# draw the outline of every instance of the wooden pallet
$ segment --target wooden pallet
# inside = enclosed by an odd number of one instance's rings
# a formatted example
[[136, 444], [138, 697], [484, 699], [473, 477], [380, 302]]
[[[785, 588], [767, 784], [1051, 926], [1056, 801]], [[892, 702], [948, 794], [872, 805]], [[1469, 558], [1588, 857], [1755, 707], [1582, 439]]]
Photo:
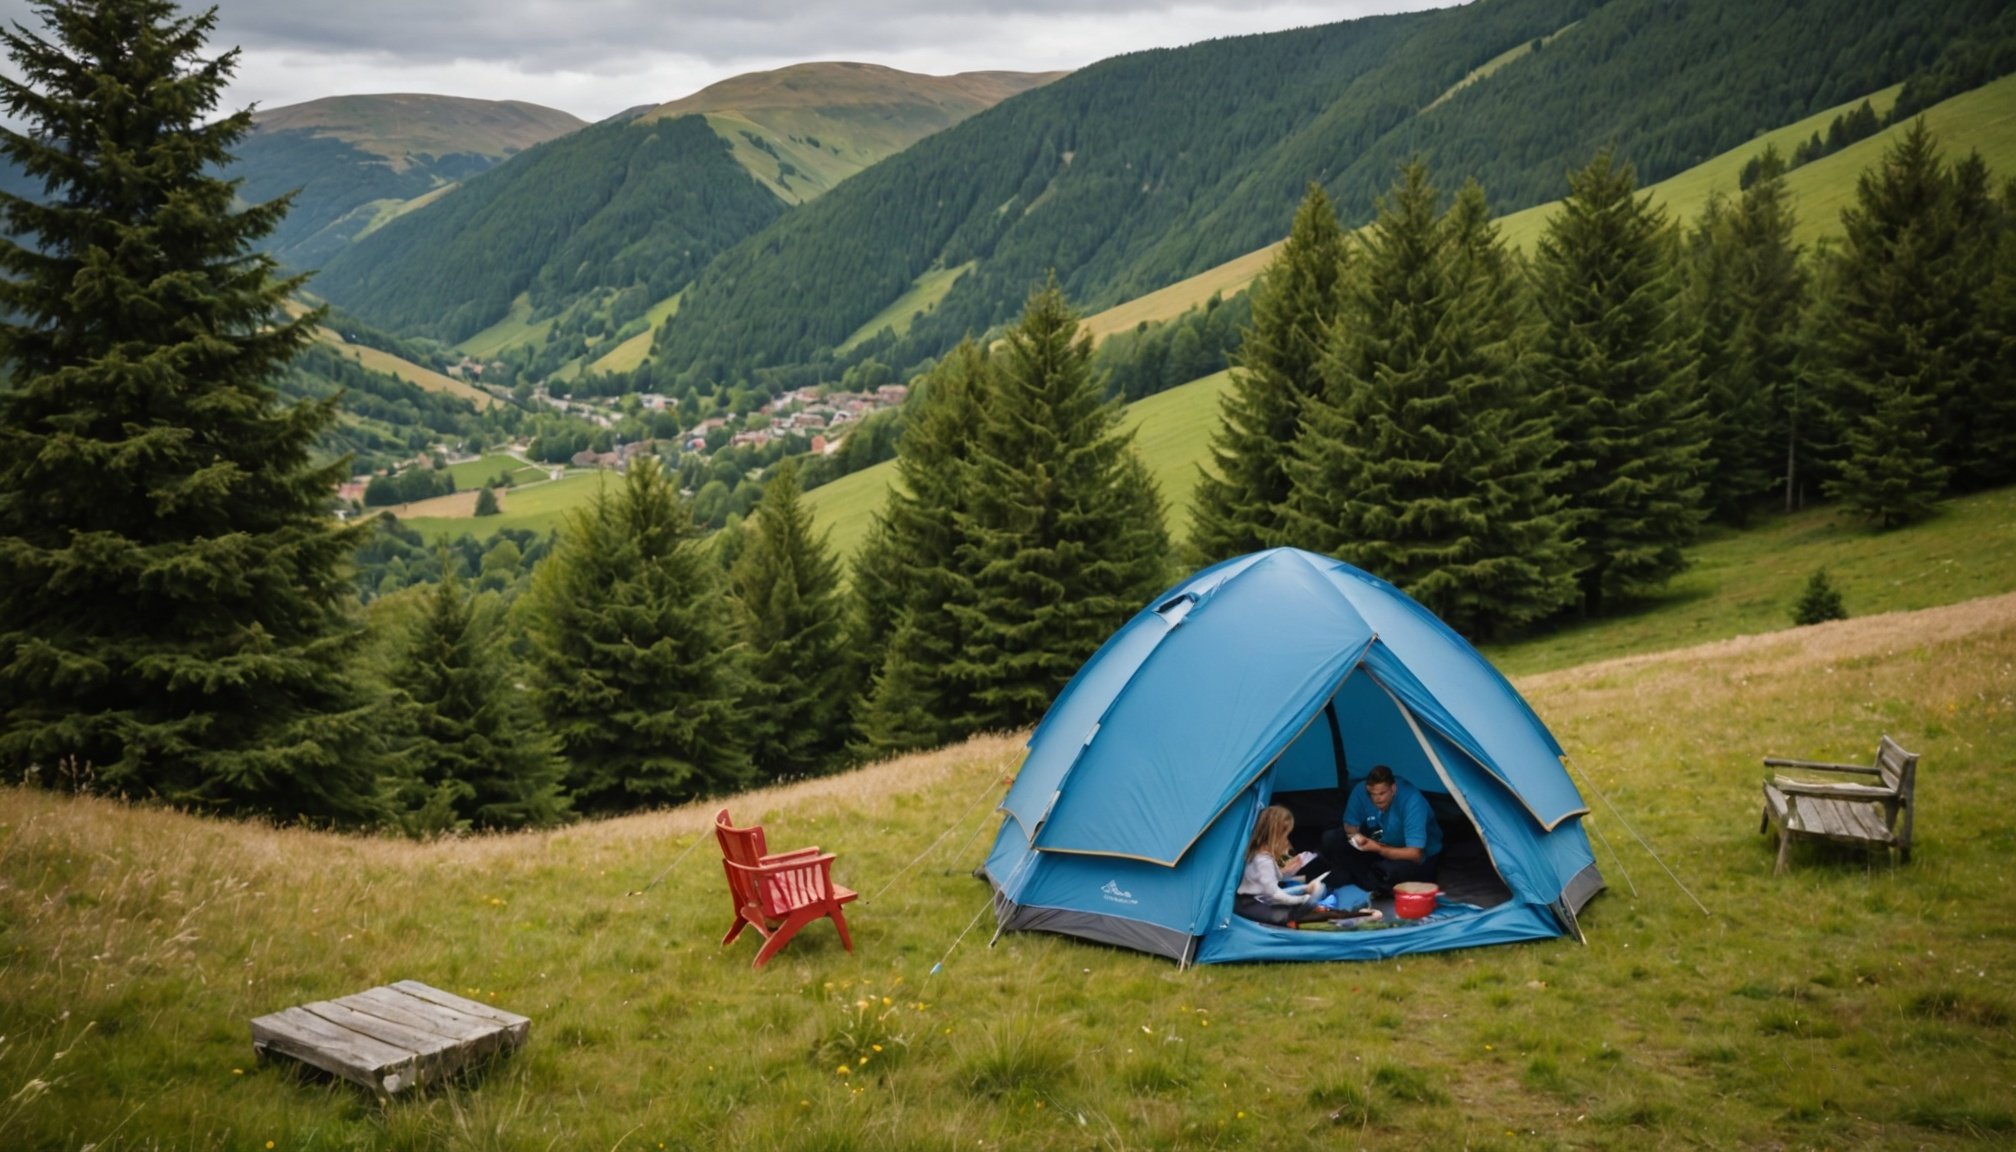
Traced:
[[332, 1000], [297, 1006], [251, 1020], [252, 1043], [259, 1056], [283, 1055], [385, 1094], [395, 1094], [413, 1085], [433, 1083], [487, 1057], [516, 1048], [528, 1035], [530, 1019], [408, 980]]

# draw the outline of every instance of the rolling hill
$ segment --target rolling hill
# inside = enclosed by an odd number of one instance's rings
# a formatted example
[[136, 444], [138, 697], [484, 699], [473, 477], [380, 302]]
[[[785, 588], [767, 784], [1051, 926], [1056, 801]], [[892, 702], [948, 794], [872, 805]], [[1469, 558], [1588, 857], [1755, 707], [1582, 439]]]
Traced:
[[[1760, 126], [1786, 123], [1922, 74], [1960, 47], [2016, 28], [2016, 13], [1988, 0], [1901, 8], [1875, 0], [1822, 0], [1798, 6], [1758, 6], [1737, 0], [1498, 0], [1124, 56], [1097, 63], [929, 138], [729, 250], [696, 280], [655, 345], [660, 390], [746, 378], [774, 388], [830, 377], [835, 348], [905, 367], [1013, 317], [1030, 287], [1053, 269], [1072, 300], [1090, 311], [1116, 305], [1256, 250], [1281, 236], [1308, 181], [1324, 182], [1351, 222], [1366, 220], [1402, 159], [1424, 155], [1446, 185], [1476, 176], [1503, 210], [1546, 202], [1565, 192], [1565, 173], [1611, 142], [1650, 180], [1664, 179], [1753, 138]], [[932, 309], [879, 339], [861, 339], [861, 327], [931, 278], [970, 264]]]
[[490, 101], [416, 94], [336, 96], [254, 113], [255, 128], [238, 146], [229, 174], [245, 181], [240, 196], [256, 203], [298, 189], [292, 210], [266, 245], [282, 262], [294, 267], [315, 268], [388, 220], [438, 197], [461, 180], [490, 168], [522, 150], [585, 127], [587, 123], [562, 111], [520, 101]]

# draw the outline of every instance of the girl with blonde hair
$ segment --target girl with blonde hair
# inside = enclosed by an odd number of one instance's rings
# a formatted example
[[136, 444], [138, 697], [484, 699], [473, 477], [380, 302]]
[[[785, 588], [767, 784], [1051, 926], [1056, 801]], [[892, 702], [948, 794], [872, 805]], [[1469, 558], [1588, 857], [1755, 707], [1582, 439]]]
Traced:
[[1295, 824], [1291, 812], [1279, 805], [1269, 805], [1260, 812], [1249, 842], [1247, 860], [1236, 895], [1234, 911], [1241, 916], [1264, 923], [1284, 925], [1299, 921], [1329, 918], [1318, 903], [1327, 892], [1321, 878], [1303, 887], [1294, 873], [1308, 858], [1296, 857], [1285, 879], [1280, 868], [1291, 850], [1289, 838]]

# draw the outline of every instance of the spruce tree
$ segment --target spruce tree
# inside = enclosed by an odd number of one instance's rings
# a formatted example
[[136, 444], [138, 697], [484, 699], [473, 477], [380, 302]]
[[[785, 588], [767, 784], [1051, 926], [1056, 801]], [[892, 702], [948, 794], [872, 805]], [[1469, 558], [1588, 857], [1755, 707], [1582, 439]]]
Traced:
[[1346, 246], [1333, 205], [1320, 185], [1312, 183], [1296, 214], [1289, 237], [1253, 290], [1253, 314], [1238, 353], [1231, 384], [1220, 403], [1220, 424], [1211, 441], [1211, 468], [1200, 468], [1187, 550], [1198, 563], [1210, 563], [1284, 541], [1281, 519], [1291, 486], [1285, 465], [1289, 446], [1297, 435], [1304, 405], [1323, 390], [1318, 363], [1344, 293]]
[[966, 640], [945, 671], [971, 689], [978, 709], [974, 730], [1006, 730], [1031, 724], [1105, 638], [1162, 588], [1168, 573], [1168, 543], [1159, 495], [1120, 425], [1118, 405], [1101, 402], [1102, 390], [1090, 369], [1091, 348], [1054, 280], [1031, 295], [1022, 318], [990, 362], [989, 383], [971, 453], [957, 567], [971, 583], [972, 598], [946, 604]]
[[550, 825], [563, 820], [569, 805], [560, 788], [564, 769], [551, 736], [540, 725], [523, 688], [494, 602], [483, 607], [462, 589], [452, 557], [443, 556], [443, 577], [428, 595], [424, 615], [417, 620], [391, 671], [390, 740], [393, 752], [393, 797], [398, 821], [412, 835]]
[[346, 462], [314, 463], [310, 448], [336, 418], [335, 401], [283, 407], [271, 382], [312, 338], [318, 314], [288, 319], [282, 305], [301, 281], [282, 278], [254, 245], [283, 219], [285, 199], [240, 208], [233, 183], [215, 176], [252, 123], [248, 111], [211, 120], [237, 55], [202, 56], [216, 11], [181, 17], [167, 0], [85, 0], [38, 5], [50, 38], [19, 28], [1, 33], [20, 78], [0, 75], [0, 103], [20, 128], [0, 128], [0, 151], [47, 192], [40, 203], [0, 193], [8, 239], [0, 239], [0, 351], [9, 383], [0, 392], [0, 756], [10, 775], [63, 760], [91, 764], [103, 790], [210, 809], [358, 824], [381, 812], [369, 706], [349, 668], [363, 630], [348, 612], [348, 560], [368, 528], [342, 528], [328, 512]]
[[1585, 609], [1657, 590], [1685, 566], [1684, 547], [1694, 539], [1703, 518], [1703, 475], [1708, 434], [1676, 299], [1675, 236], [1663, 213], [1637, 194], [1633, 170], [1606, 150], [1569, 178], [1571, 191], [1538, 242], [1532, 271], [1540, 322], [1534, 361], [1537, 402], [1555, 413], [1567, 473], [1563, 481], [1578, 538], [1578, 566]]
[[1984, 484], [2006, 483], [2016, 479], [2016, 177], [2006, 182], [2000, 198], [2001, 226], [1988, 288], [1983, 296], [1981, 327], [1984, 369], [1978, 384], [1978, 399], [1973, 405], [1973, 443], [1978, 463], [1972, 479]]
[[1834, 260], [1822, 331], [1827, 341], [1826, 369], [1819, 380], [1833, 438], [1833, 475], [1824, 490], [1855, 513], [1885, 528], [1927, 517], [1953, 474], [1955, 422], [1965, 422], [1966, 385], [1980, 368], [1973, 340], [1980, 319], [1966, 244], [1966, 207], [1953, 173], [1939, 155], [1934, 139], [1921, 118], [1858, 180], [1856, 202], [1841, 213], [1845, 239]]
[[760, 777], [776, 779], [826, 772], [837, 766], [849, 736], [849, 702], [855, 677], [840, 586], [840, 571], [825, 534], [814, 536], [810, 511], [803, 505], [795, 463], [785, 461], [765, 485], [762, 500], [744, 531], [745, 542], [729, 576], [742, 636], [747, 652], [747, 691], [743, 702], [750, 756]]
[[680, 801], [741, 787], [751, 778], [737, 701], [741, 687], [721, 571], [698, 534], [691, 512], [653, 458], [633, 461], [619, 491], [599, 493], [589, 507], [574, 514], [563, 529], [553, 554], [540, 564], [525, 600], [535, 698], [569, 765], [567, 787], [581, 811], [609, 812]]
[[1706, 493], [1717, 517], [1733, 524], [1744, 524], [1757, 499], [1796, 469], [1799, 432], [1792, 416], [1799, 329], [1808, 281], [1792, 237], [1796, 222], [1785, 191], [1784, 167], [1775, 150], [1767, 149], [1758, 162], [1756, 176], [1733, 205], [1714, 195], [1690, 236], [1684, 304], [1694, 336], [1697, 365], [1711, 438]]
[[1534, 411], [1524, 387], [1520, 334], [1522, 303], [1509, 256], [1499, 241], [1481, 188], [1471, 182], [1444, 216], [1424, 164], [1409, 164], [1369, 229], [1324, 367], [1328, 376], [1324, 397], [1309, 404], [1289, 468], [1294, 485], [1285, 519], [1289, 534], [1393, 582], [1463, 633], [1480, 638], [1553, 614], [1576, 596], [1567, 519], [1552, 488], [1559, 478], [1549, 420]]
[[895, 480], [855, 565], [854, 584], [859, 607], [860, 647], [873, 678], [857, 713], [858, 754], [873, 756], [938, 746], [975, 730], [977, 710], [970, 688], [947, 670], [966, 643], [961, 621], [947, 606], [972, 601], [972, 583], [957, 561], [964, 530], [957, 519], [968, 507], [968, 472], [963, 459], [977, 432], [988, 373], [987, 354], [971, 341], [962, 343], [921, 381], [898, 450]]

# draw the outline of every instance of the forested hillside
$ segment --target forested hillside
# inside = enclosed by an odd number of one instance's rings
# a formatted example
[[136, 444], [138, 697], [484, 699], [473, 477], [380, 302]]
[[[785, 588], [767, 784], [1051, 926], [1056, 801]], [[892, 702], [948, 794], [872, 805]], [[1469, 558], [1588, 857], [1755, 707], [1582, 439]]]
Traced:
[[549, 312], [587, 294], [627, 292], [628, 301], [614, 304], [615, 325], [642, 314], [656, 301], [677, 292], [712, 256], [776, 218], [785, 206], [732, 159], [728, 145], [698, 116], [649, 123], [605, 122], [539, 147], [424, 209], [396, 220], [333, 260], [314, 281], [315, 290], [378, 324], [451, 342], [468, 337], [507, 315], [515, 297], [527, 292], [535, 310]]
[[456, 343], [513, 316], [527, 326], [503, 343], [524, 345], [525, 367], [538, 377], [644, 331], [664, 303], [717, 253], [768, 223], [786, 207], [813, 199], [866, 167], [1056, 74], [980, 73], [935, 77], [864, 64], [821, 62], [738, 76], [675, 102], [632, 112], [536, 150], [489, 176], [385, 225], [330, 265], [314, 287], [376, 324]]
[[[1091, 310], [1140, 294], [1280, 238], [1307, 181], [1324, 183], [1351, 225], [1365, 221], [1402, 158], [1420, 153], [1449, 184], [1480, 178], [1500, 212], [1562, 196], [1566, 173], [1607, 143], [1654, 181], [1788, 121], [1897, 82], [1947, 69], [1965, 46], [2005, 35], [2016, 18], [1995, 0], [1901, 7], [1870, 0], [1823, 0], [1795, 7], [1706, 0], [1682, 5], [1646, 0], [1496, 0], [1489, 3], [1141, 53], [1104, 61], [926, 140], [728, 252], [693, 284], [638, 384], [681, 392], [744, 377], [775, 387], [821, 377], [831, 350], [853, 339], [850, 353], [906, 367], [1010, 318], [1032, 284], [1053, 268], [1072, 300]], [[915, 317], [905, 333], [865, 339], [858, 329], [924, 276], [969, 266], [931, 312]], [[1452, 94], [1450, 90], [1480, 65], [1556, 32], [1562, 34]]]
[[584, 127], [586, 123], [564, 112], [519, 101], [486, 101], [449, 97], [404, 94], [335, 97], [258, 112], [254, 130], [239, 146], [227, 174], [243, 180], [242, 197], [258, 203], [298, 189], [289, 214], [266, 242], [266, 248], [291, 267], [318, 267], [376, 224], [461, 180], [487, 170], [521, 150]]

